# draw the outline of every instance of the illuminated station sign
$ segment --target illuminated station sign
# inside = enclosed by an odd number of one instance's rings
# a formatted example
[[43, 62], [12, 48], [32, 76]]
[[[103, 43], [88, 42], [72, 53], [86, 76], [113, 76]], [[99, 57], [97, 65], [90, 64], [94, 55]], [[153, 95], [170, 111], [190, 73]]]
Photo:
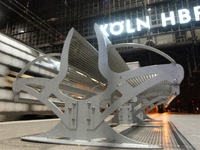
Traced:
[[[137, 29], [137, 31], [141, 31], [142, 25], [145, 29], [146, 28], [150, 29], [150, 20], [149, 16], [146, 16], [146, 22], [141, 20], [137, 18], [136, 19], [136, 28], [131, 28], [131, 21], [129, 20], [118, 22], [102, 25], [100, 27], [103, 33], [107, 36], [109, 36], [109, 34], [107, 31], [109, 30], [111, 34], [116, 35], [118, 35], [125, 31], [128, 33], [134, 33]], [[180, 24], [184, 24], [189, 22], [191, 21], [191, 17], [190, 12], [188, 9], [180, 9], [179, 11], [178, 9], [179, 22]], [[167, 26], [167, 22], [170, 22], [172, 26], [173, 25], [177, 24], [176, 23], [175, 19], [175, 15], [174, 11], [171, 11], [169, 15], [169, 17], [166, 17], [165, 13], [161, 13], [162, 26], [165, 27]], [[193, 7], [194, 11], [195, 20], [198, 21], [200, 20], [200, 6]], [[117, 27], [117, 31], [116, 29]]]

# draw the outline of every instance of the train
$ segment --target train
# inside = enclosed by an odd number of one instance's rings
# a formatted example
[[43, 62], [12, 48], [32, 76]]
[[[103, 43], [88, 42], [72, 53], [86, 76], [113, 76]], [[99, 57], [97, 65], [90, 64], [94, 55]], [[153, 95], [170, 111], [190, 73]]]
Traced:
[[[32, 61], [38, 57], [45, 55], [42, 51], [27, 44], [7, 34], [0, 31], [0, 121], [7, 121], [20, 120], [26, 118], [36, 118], [39, 116], [54, 116], [52, 112], [45, 106], [41, 104], [35, 103], [20, 102], [20, 101], [15, 102], [14, 99], [15, 96], [12, 90], [12, 84], [18, 74], [26, 65], [28, 63]], [[44, 77], [53, 78], [56, 74], [56, 70], [58, 70], [59, 61], [53, 61], [50, 66], [47, 62], [48, 62], [47, 57], [46, 60], [40, 61], [36, 63], [27, 70], [21, 77], [27, 78], [40, 77]], [[35, 99], [34, 97], [25, 92], [21, 92], [20, 95], [21, 98], [31, 99]]]

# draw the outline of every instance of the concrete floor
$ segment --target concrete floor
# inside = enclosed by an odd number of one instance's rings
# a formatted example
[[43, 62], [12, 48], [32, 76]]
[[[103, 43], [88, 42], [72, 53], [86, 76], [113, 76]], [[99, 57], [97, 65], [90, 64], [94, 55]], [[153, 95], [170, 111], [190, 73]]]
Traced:
[[[31, 135], [41, 133], [49, 130], [56, 125], [59, 121], [59, 119], [51, 119], [47, 120], [42, 120], [26, 121], [4, 122], [0, 123], [0, 150], [45, 150], [43, 149], [52, 150], [58, 150], [62, 149], [73, 150], [108, 150], [112, 148], [87, 147], [89, 146], [77, 146], [63, 145], [53, 144], [37, 143], [33, 142], [21, 141], [20, 137], [23, 136], [27, 135]], [[176, 126], [176, 127], [191, 144], [198, 150], [200, 150], [200, 115], [178, 114], [153, 114], [148, 116], [158, 120], [163, 120], [163, 122], [170, 121]], [[121, 149], [116, 149], [119, 150]]]
[[163, 122], [167, 121], [171, 121], [186, 139], [198, 150], [200, 150], [200, 116], [199, 114], [193, 115], [195, 114], [177, 114], [173, 113], [171, 114], [166, 113], [162, 114], [158, 114], [148, 115], [152, 118], [158, 119], [159, 120], [163, 120]]

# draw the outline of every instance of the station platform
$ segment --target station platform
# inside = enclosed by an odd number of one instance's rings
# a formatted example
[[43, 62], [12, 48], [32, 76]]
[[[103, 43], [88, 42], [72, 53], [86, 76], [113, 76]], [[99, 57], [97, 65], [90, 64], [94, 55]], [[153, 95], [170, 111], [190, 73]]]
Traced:
[[[128, 137], [142, 142], [146, 142], [150, 144], [156, 144], [165, 148], [163, 149], [170, 150], [184, 149], [199, 150], [200, 148], [200, 115], [188, 114], [163, 113], [165, 114], [152, 114], [148, 116], [152, 118], [158, 120], [163, 120], [160, 122], [152, 122], [150, 123], [156, 125], [155, 127], [149, 126], [137, 126], [131, 125], [130, 127], [126, 126], [118, 126], [114, 127], [116, 131], [120, 132], [124, 135]], [[57, 150], [61, 149], [74, 150], [108, 150], [112, 149], [121, 150], [123, 149], [111, 148], [93, 147], [83, 146], [61, 145], [57, 144], [53, 144], [39, 143], [26, 141], [22, 141], [21, 138], [23, 136], [32, 135], [42, 133], [47, 131], [54, 127], [59, 121], [59, 119], [49, 119], [45, 120], [20, 121], [10, 122], [4, 122], [0, 123], [0, 150]]]

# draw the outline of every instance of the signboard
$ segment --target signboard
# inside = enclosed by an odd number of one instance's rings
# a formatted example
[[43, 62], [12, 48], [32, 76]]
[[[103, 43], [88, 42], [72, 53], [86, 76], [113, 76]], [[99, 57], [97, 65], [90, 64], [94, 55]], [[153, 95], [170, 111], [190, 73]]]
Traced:
[[[125, 32], [130, 33], [134, 33], [137, 29], [137, 31], [141, 31], [142, 27], [150, 29], [150, 17], [148, 16], [146, 16], [146, 21], [143, 21], [137, 18], [136, 19], [136, 28], [131, 28], [131, 21], [129, 20], [118, 22], [116, 22], [108, 24], [100, 25], [100, 27], [103, 33], [107, 36], [109, 36], [108, 29], [112, 35], [119, 35], [125, 31]], [[182, 9], [178, 10], [179, 23], [182, 24], [183, 24], [187, 23], [191, 21], [191, 17], [190, 12], [188, 9]], [[174, 25], [176, 24], [175, 15], [174, 11], [170, 11], [169, 16], [170, 17], [166, 17], [165, 13], [161, 13], [162, 26], [165, 27], [166, 27], [168, 22], [172, 25]], [[198, 21], [200, 20], [200, 6], [197, 6], [193, 8], [194, 12], [195, 20]]]

